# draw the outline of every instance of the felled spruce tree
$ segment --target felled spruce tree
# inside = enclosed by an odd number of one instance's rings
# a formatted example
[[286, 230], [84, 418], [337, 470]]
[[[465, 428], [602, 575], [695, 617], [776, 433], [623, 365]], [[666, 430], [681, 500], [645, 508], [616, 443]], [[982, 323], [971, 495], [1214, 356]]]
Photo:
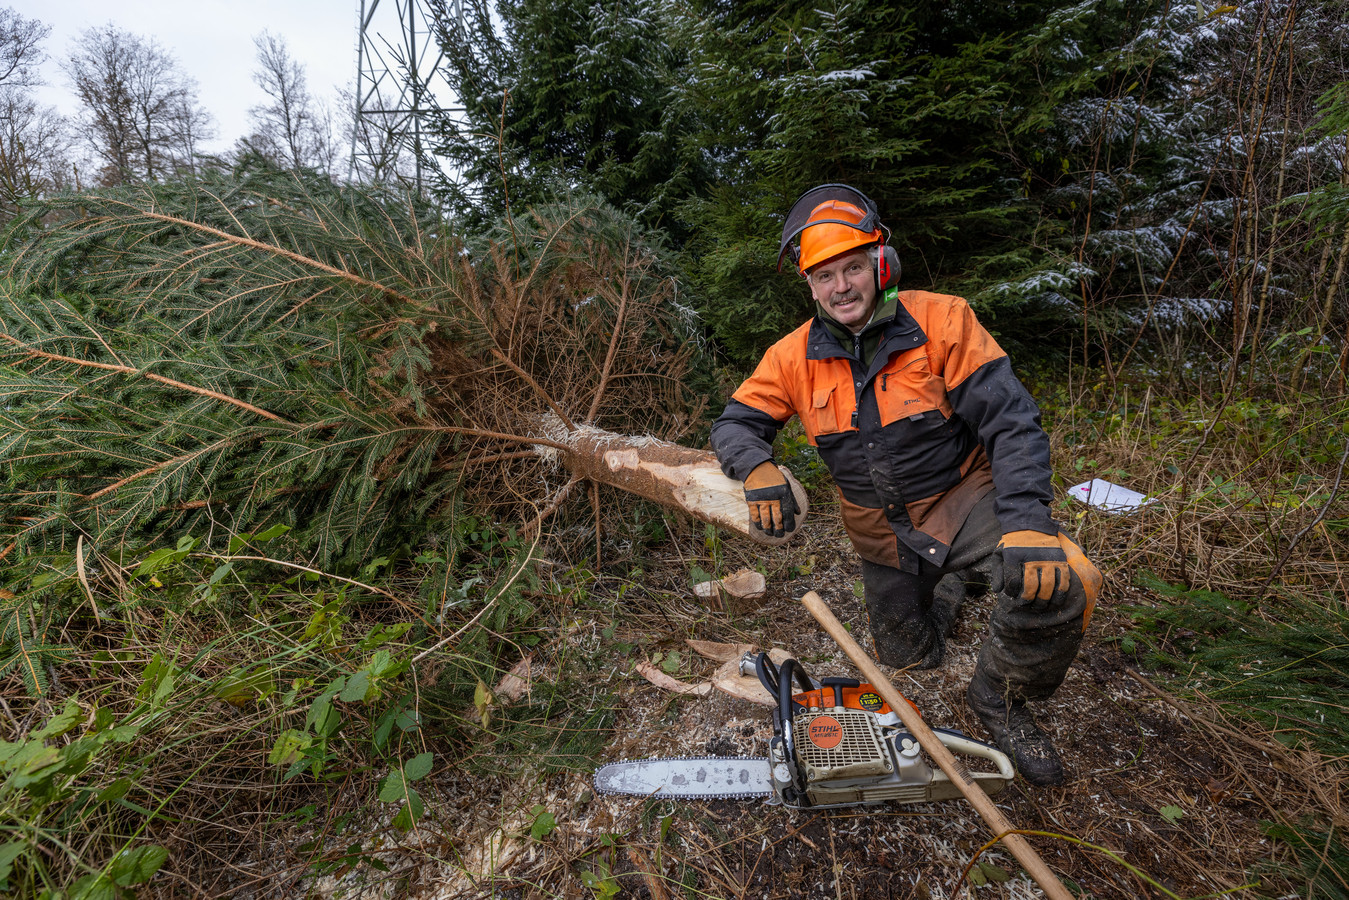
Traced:
[[699, 407], [686, 379], [696, 352], [676, 282], [635, 222], [598, 202], [540, 207], [470, 237], [405, 197], [272, 171], [60, 197], [32, 211], [10, 234], [0, 295], [0, 454], [6, 486], [0, 552], [11, 559], [71, 551], [80, 536], [106, 553], [185, 535], [220, 544], [231, 534], [287, 524], [301, 554], [323, 565], [361, 562], [396, 545], [415, 546], [456, 510], [475, 510], [503, 521], [533, 524], [556, 507], [576, 477], [538, 454], [585, 425], [676, 439], [696, 424]]

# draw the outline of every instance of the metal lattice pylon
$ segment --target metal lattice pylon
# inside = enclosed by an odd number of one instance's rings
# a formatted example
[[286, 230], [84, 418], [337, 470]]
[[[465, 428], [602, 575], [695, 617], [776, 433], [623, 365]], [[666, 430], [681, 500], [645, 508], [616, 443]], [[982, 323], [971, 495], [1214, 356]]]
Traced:
[[[361, 0], [360, 7], [351, 176], [383, 180], [411, 177], [420, 193], [428, 154], [423, 140], [426, 115], [463, 112], [440, 69], [445, 56], [434, 34], [433, 19], [421, 0]], [[462, 20], [461, 0], [448, 0], [438, 6], [452, 17]]]

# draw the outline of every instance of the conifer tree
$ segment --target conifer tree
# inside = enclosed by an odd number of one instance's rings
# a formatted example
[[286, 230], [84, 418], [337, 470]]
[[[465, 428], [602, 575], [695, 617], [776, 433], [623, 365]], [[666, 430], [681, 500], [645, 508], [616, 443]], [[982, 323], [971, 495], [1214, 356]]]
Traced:
[[[805, 293], [788, 279], [771, 277], [781, 219], [799, 193], [817, 183], [839, 181], [856, 185], [878, 202], [906, 268], [905, 286], [976, 295], [981, 287], [959, 277], [986, 264], [1026, 267], [1038, 262], [1032, 240], [1037, 216], [1006, 159], [1009, 111], [1018, 109], [1018, 93], [1034, 88], [1034, 73], [1018, 72], [1013, 63], [1021, 37], [1009, 28], [1027, 29], [1053, 14], [1053, 6], [1010, 10], [978, 4], [919, 5], [898, 11], [844, 0], [826, 5], [697, 4], [684, 25], [692, 46], [691, 76], [677, 94], [681, 102], [703, 111], [695, 138], [719, 165], [707, 199], [692, 201], [684, 207], [693, 276], [703, 298], [705, 316], [734, 353], [747, 362], [810, 311]], [[983, 301], [979, 310], [998, 331], [998, 309]]]
[[455, 509], [477, 509], [499, 520], [527, 522], [546, 507], [563, 479], [539, 458], [545, 418], [676, 438], [695, 424], [696, 405], [684, 381], [692, 358], [688, 318], [659, 250], [632, 220], [597, 202], [529, 211], [474, 235], [460, 235], [431, 209], [391, 194], [267, 170], [64, 196], [41, 206], [11, 235], [7, 276], [0, 286], [0, 454], [7, 494], [0, 551], [12, 557], [70, 552], [79, 535], [104, 550], [185, 535], [219, 546], [232, 534], [288, 524], [300, 554], [326, 564], [367, 560], [378, 551], [414, 546], [449, 523]]
[[679, 139], [683, 130], [667, 100], [671, 84], [680, 79], [681, 52], [670, 40], [668, 7], [657, 0], [630, 0], [598, 5], [585, 0], [531, 0], [493, 5], [481, 0], [463, 4], [463, 18], [444, 9], [438, 18], [442, 45], [448, 61], [446, 77], [464, 104], [463, 120], [447, 118], [436, 128], [441, 139], [435, 153], [453, 162], [464, 183], [442, 186], [461, 211], [503, 210], [577, 190], [593, 192], [648, 224], [671, 228], [673, 206], [698, 190], [701, 166], [698, 155], [686, 151]]

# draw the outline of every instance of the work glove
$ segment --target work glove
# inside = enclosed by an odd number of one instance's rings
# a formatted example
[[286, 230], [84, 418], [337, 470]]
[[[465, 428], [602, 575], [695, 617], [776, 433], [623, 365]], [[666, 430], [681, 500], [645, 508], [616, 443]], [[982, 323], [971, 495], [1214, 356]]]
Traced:
[[782, 537], [796, 527], [797, 506], [790, 485], [771, 459], [756, 466], [744, 481], [744, 491], [752, 525], [767, 534], [776, 537]]
[[1032, 610], [1043, 611], [1058, 608], [1066, 601], [1070, 586], [1070, 567], [1057, 535], [1050, 535], [1028, 530], [1006, 533], [999, 544], [1003, 562], [1003, 593], [1028, 601]]

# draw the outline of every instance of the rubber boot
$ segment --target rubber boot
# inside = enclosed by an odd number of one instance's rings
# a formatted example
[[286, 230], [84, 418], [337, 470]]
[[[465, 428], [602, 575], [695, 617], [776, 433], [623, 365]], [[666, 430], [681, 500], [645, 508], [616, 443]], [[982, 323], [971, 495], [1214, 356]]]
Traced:
[[1049, 737], [1037, 725], [1023, 700], [1006, 697], [977, 674], [967, 689], [967, 701], [993, 739], [998, 748], [1011, 759], [1016, 769], [1029, 783], [1039, 786], [1051, 786], [1063, 784], [1064, 769], [1060, 758]]

